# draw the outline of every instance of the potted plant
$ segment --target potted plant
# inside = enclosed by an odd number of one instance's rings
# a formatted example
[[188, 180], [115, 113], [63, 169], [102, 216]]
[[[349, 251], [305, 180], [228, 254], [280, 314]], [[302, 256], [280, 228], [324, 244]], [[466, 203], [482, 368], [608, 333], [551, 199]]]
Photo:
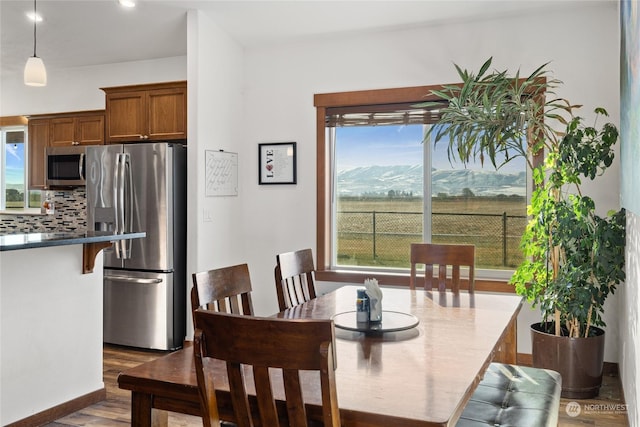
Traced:
[[[439, 108], [441, 117], [437, 125], [430, 128], [424, 141], [448, 139], [448, 158], [467, 162], [473, 159], [491, 163], [493, 167], [499, 168], [517, 156], [525, 157], [533, 175], [534, 188], [528, 208], [529, 221], [520, 244], [525, 258], [510, 279], [517, 292], [542, 311], [542, 322], [532, 325], [533, 353], [533, 366], [557, 370], [563, 375], [563, 397], [588, 398], [598, 394], [601, 383], [604, 351], [603, 306], [606, 299], [624, 279], [625, 213], [622, 209], [602, 217], [597, 214], [594, 201], [581, 191], [582, 180], [593, 180], [611, 165], [614, 156], [613, 149], [618, 137], [617, 128], [612, 124], [587, 126], [582, 118], [573, 113], [580, 107], [554, 95], [561, 82], [547, 77], [546, 63], [525, 78], [510, 75], [505, 71], [490, 71], [491, 58], [474, 74], [455, 65], [463, 84], [445, 86], [431, 94], [445, 101]], [[599, 107], [595, 111], [597, 119], [608, 114]], [[435, 106], [431, 101], [420, 106]]]

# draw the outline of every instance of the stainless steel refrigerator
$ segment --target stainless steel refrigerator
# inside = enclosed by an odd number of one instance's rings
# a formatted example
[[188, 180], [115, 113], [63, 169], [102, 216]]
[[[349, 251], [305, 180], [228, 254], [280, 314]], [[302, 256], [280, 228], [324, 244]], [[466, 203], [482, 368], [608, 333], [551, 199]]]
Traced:
[[186, 148], [183, 144], [159, 143], [133, 143], [120, 145], [89, 146], [86, 151], [86, 165], [87, 223], [89, 229], [115, 232], [146, 231], [146, 238], [117, 242], [104, 252], [104, 342], [135, 347], [164, 350], [181, 348], [186, 332]]

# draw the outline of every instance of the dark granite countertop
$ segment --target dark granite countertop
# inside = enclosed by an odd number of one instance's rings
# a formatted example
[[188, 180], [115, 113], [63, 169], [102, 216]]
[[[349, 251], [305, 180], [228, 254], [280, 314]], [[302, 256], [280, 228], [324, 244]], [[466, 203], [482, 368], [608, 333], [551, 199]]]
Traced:
[[146, 236], [146, 232], [115, 234], [112, 232], [72, 232], [54, 232], [42, 233], [10, 234], [0, 235], [0, 251], [6, 251], [33, 248], [48, 247], [67, 245], [91, 243], [107, 242], [130, 239], [142, 238]]

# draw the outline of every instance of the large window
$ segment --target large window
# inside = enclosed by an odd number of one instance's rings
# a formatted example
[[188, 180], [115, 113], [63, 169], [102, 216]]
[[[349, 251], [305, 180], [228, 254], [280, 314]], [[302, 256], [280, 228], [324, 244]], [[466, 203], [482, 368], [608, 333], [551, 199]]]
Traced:
[[26, 126], [8, 126], [4, 127], [0, 127], [0, 211], [22, 210], [26, 208], [38, 208], [40, 205], [40, 191], [29, 191], [27, 183], [28, 169], [27, 171], [28, 164], [27, 160], [28, 150], [26, 140], [27, 130]]
[[490, 165], [463, 164], [447, 156], [447, 141], [441, 141], [435, 146], [423, 138], [430, 126], [436, 126], [438, 115], [437, 106], [425, 111], [411, 106], [423, 100], [433, 87], [387, 90], [317, 95], [318, 123], [318, 268], [333, 272], [346, 272], [352, 278], [359, 273], [404, 273], [409, 267], [409, 246], [411, 242], [471, 243], [476, 245], [477, 276], [488, 278], [507, 278], [522, 259], [518, 243], [526, 225], [527, 184], [525, 159], [516, 159], [497, 171]]

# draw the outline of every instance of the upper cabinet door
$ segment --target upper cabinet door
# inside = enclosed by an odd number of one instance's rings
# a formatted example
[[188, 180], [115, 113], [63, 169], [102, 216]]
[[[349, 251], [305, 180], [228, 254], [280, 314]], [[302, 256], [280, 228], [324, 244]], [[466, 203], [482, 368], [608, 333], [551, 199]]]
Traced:
[[186, 139], [187, 128], [186, 105], [186, 88], [176, 88], [174, 89], [164, 89], [152, 90], [148, 92], [148, 135], [150, 140], [165, 140]]
[[99, 115], [82, 117], [77, 117], [75, 121], [75, 141], [81, 145], [100, 145], [104, 144], [105, 136], [105, 116], [103, 114]]
[[62, 118], [54, 118], [50, 120], [50, 134], [49, 145], [53, 147], [60, 146], [66, 146], [77, 145], [75, 142], [75, 119], [72, 117], [66, 117]]
[[146, 91], [134, 91], [128, 92], [107, 93], [106, 97], [106, 142], [111, 143], [127, 142], [137, 140], [144, 141], [146, 133]]
[[106, 143], [112, 143], [181, 140], [187, 140], [187, 90], [186, 81], [103, 88], [106, 94]]

